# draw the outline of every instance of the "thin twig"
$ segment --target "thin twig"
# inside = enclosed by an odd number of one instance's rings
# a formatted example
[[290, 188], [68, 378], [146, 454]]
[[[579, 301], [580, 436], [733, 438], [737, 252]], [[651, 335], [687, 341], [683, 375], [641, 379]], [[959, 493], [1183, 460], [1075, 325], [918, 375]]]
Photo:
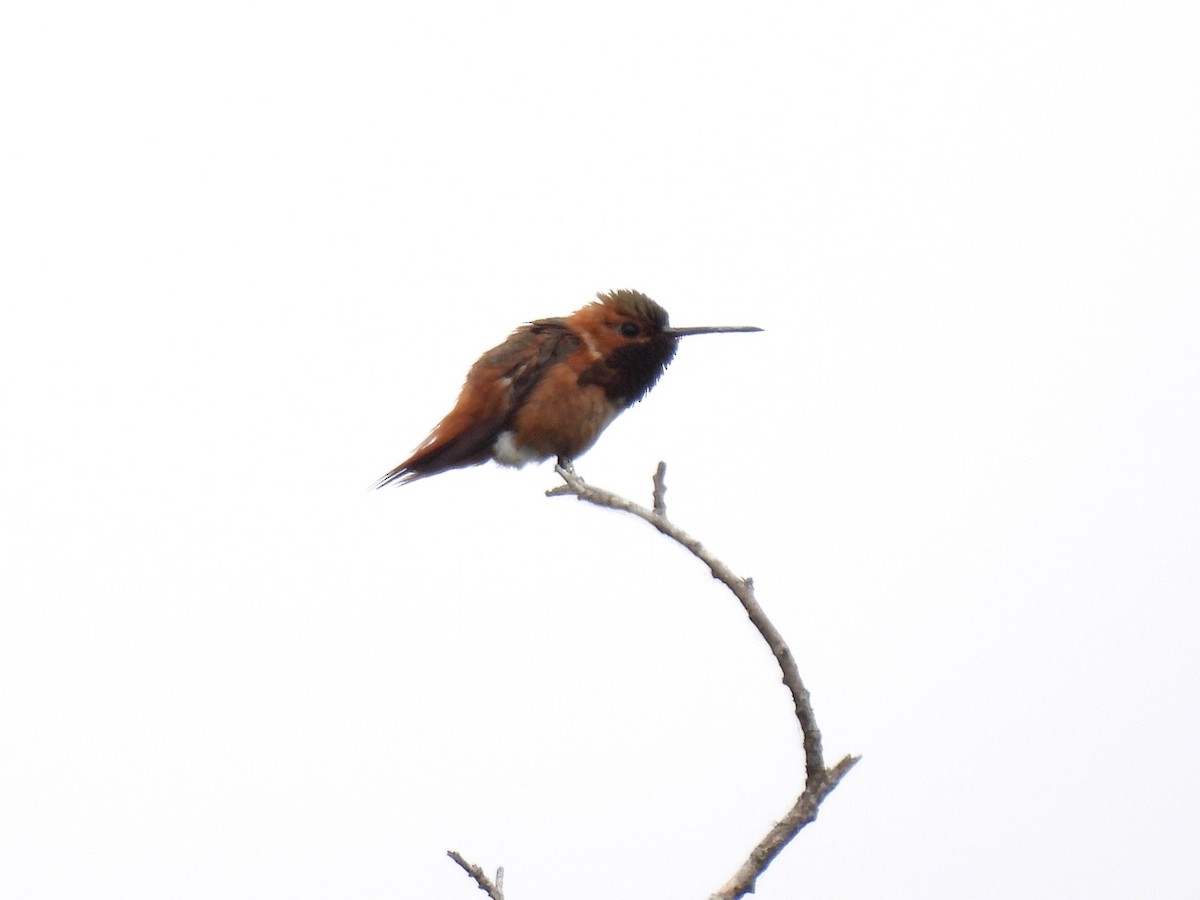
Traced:
[[665, 496], [666, 491], [665, 478], [666, 466], [665, 461], [660, 461], [656, 469], [653, 479], [653, 511], [657, 516], [665, 518], [667, 514]]
[[505, 900], [502, 889], [503, 875], [503, 868], [498, 869], [496, 881], [489, 879], [480, 866], [470, 863], [457, 851], [451, 850], [446, 854], [459, 865], [477, 884], [479, 888], [487, 893], [491, 900]]
[[712, 575], [728, 587], [742, 605], [752, 623], [766, 642], [780, 667], [783, 682], [792, 696], [794, 711], [801, 730], [806, 773], [804, 790], [791, 809], [767, 834], [735, 874], [711, 900], [735, 900], [754, 890], [756, 880], [780, 851], [800, 830], [815, 819], [820, 803], [858, 761], [858, 757], [846, 756], [831, 769], [826, 769], [823, 759], [822, 741], [810, 700], [789, 647], [756, 600], [752, 579], [739, 577], [698, 541], [668, 520], [665, 503], [665, 463], [659, 462], [654, 478], [653, 508], [648, 509], [611, 492], [586, 484], [573, 470], [558, 466], [556, 470], [565, 483], [548, 491], [547, 496], [572, 495], [583, 501], [635, 515], [687, 549], [710, 568]]

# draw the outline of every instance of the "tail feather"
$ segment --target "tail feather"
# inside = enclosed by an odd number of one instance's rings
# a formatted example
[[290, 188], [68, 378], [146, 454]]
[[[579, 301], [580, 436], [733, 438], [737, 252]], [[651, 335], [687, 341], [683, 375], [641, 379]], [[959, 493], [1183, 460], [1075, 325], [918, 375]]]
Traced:
[[413, 472], [403, 466], [399, 466], [380, 478], [371, 485], [371, 490], [376, 490], [392, 484], [405, 484], [422, 476], [419, 473]]
[[445, 422], [406, 460], [383, 476], [373, 486], [374, 490], [393, 484], [406, 484], [421, 478], [452, 469], [473, 466], [487, 461], [492, 455], [492, 448], [500, 423], [494, 420], [475, 423], [448, 438], [444, 436]]

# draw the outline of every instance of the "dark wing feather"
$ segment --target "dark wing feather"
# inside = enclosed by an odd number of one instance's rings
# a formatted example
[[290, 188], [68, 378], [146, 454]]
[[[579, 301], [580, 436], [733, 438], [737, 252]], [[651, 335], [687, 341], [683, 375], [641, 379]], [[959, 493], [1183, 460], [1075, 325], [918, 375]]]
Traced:
[[403, 483], [450, 469], [480, 464], [490, 458], [495, 440], [509, 425], [514, 414], [536, 386], [548, 368], [559, 362], [581, 345], [581, 339], [566, 326], [563, 319], [548, 319], [533, 322], [517, 330], [502, 344], [485, 353], [471, 369], [454, 409], [440, 422], [409, 458], [384, 476], [375, 485], [376, 489], [396, 482]]

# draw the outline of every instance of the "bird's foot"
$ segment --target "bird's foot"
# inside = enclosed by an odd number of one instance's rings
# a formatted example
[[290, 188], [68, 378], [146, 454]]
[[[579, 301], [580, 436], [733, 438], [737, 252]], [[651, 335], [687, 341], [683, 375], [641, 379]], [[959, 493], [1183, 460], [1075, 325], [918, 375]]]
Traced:
[[571, 458], [563, 456], [559, 456], [557, 460], [556, 468], [567, 475], [577, 480], [582, 482], [583, 480], [577, 473], [575, 469]]

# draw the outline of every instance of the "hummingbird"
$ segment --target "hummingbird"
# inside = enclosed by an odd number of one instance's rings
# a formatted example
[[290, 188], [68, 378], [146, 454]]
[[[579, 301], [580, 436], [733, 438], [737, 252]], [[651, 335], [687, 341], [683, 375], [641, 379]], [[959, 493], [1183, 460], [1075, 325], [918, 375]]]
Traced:
[[763, 329], [751, 326], [671, 327], [666, 310], [643, 293], [629, 289], [597, 294], [597, 299], [568, 316], [535, 320], [516, 329], [504, 342], [483, 354], [470, 369], [455, 406], [406, 460], [376, 481], [375, 488], [397, 483], [402, 484], [452, 469], [476, 465], [491, 460], [513, 468], [555, 456], [560, 465], [571, 469], [573, 459], [585, 452], [618, 414], [645, 396], [663, 374], [683, 336], [727, 332], [757, 332]]

